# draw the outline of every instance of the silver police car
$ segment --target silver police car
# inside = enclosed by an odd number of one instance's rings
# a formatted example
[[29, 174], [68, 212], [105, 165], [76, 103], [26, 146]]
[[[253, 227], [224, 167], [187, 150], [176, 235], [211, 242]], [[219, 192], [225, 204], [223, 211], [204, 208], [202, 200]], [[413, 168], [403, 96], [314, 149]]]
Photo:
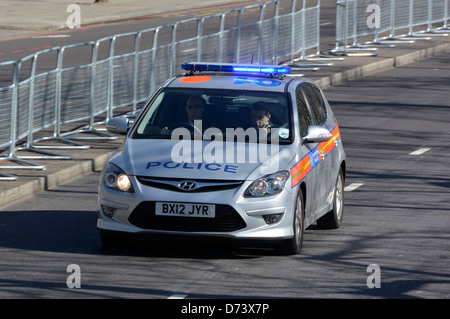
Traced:
[[296, 254], [300, 252], [305, 228], [315, 223], [321, 228], [339, 228], [343, 219], [346, 158], [337, 121], [321, 89], [311, 81], [289, 75], [290, 68], [283, 66], [261, 65], [243, 65], [193, 62], [182, 65], [186, 73], [168, 80], [150, 98], [132, 124], [128, 117], [115, 117], [107, 123], [108, 131], [126, 135], [124, 143], [112, 156], [102, 172], [99, 189], [99, 210], [97, 226], [104, 246], [122, 245], [133, 235], [141, 234], [202, 236], [208, 238], [242, 240], [250, 242], [270, 242], [281, 254]]

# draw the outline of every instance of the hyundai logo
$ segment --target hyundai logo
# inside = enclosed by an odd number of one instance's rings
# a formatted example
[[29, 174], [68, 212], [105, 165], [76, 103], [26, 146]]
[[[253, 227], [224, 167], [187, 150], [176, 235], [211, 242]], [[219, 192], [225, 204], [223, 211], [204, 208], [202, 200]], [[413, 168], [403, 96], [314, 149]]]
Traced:
[[177, 186], [178, 188], [184, 191], [191, 191], [196, 189], [197, 188], [197, 184], [193, 181], [188, 180], [184, 181], [181, 181]]

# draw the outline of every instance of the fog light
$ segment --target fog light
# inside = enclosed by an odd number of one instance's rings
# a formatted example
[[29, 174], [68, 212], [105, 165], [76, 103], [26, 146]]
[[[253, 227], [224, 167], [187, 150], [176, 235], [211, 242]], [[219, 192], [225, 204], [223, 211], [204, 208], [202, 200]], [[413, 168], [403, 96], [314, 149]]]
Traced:
[[279, 214], [275, 214], [263, 215], [263, 217], [264, 219], [267, 224], [272, 224], [276, 223], [280, 221], [283, 215], [283, 213], [277, 213]]
[[102, 210], [105, 215], [109, 217], [113, 217], [115, 213], [116, 209], [116, 208], [111, 207], [102, 205]]

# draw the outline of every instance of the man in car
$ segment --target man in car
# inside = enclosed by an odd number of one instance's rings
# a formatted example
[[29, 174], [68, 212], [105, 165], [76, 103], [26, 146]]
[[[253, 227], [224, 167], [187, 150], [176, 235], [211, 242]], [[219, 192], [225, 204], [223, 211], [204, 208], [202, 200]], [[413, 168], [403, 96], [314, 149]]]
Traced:
[[[200, 129], [194, 124], [202, 123], [197, 121], [202, 121], [202, 116], [205, 110], [205, 106], [206, 104], [205, 100], [201, 97], [196, 95], [193, 95], [188, 98], [186, 102], [185, 109], [187, 115], [187, 119], [186, 123], [190, 124], [191, 127], [201, 133]], [[168, 126], [161, 128], [161, 134], [167, 134], [171, 132], [175, 127], [170, 128], [170, 130]]]
[[270, 134], [271, 128], [271, 121], [270, 123], [271, 114], [264, 102], [256, 102], [252, 107], [250, 113], [250, 119], [253, 127], [258, 130], [258, 135], [262, 129], [267, 137]]
[[203, 98], [199, 96], [194, 95], [189, 97], [186, 103], [186, 107], [185, 107], [188, 118], [189, 123], [194, 124], [195, 119], [196, 120], [202, 120], [202, 116], [205, 110], [205, 104], [206, 104]]

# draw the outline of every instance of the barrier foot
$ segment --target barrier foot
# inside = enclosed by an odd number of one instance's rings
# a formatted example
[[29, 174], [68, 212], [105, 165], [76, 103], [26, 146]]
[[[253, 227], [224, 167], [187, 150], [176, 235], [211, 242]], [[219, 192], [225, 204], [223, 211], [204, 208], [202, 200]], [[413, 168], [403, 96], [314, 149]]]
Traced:
[[450, 27], [442, 26], [444, 27], [439, 27], [432, 30], [435, 32], [441, 32], [445, 33], [450, 32]]
[[14, 157], [9, 156], [1, 158], [0, 157], [0, 161], [8, 161], [20, 164], [22, 164], [17, 166], [12, 165], [0, 166], [0, 169], [28, 169], [43, 170], [47, 167], [45, 165], [32, 162]]
[[[339, 57], [328, 55], [322, 54], [318, 54], [307, 58], [308, 61], [342, 61], [346, 59]], [[327, 65], [334, 65], [331, 63]]]
[[441, 33], [446, 31], [437, 32], [433, 30], [428, 30], [426, 31], [421, 31], [413, 33], [416, 36], [421, 37], [423, 36], [428, 37], [426, 36], [435, 37], [446, 37], [450, 34], [446, 33]]
[[290, 73], [289, 76], [292, 77], [303, 77], [306, 75], [299, 73]]
[[33, 144], [32, 147], [36, 149], [88, 149], [91, 147], [88, 145], [84, 144], [64, 138], [60, 137], [46, 137], [34, 141], [33, 143], [37, 143], [42, 141], [46, 141], [53, 140], [62, 142], [70, 145], [63, 146], [53, 145], [39, 145]]
[[[324, 66], [332, 66], [333, 64], [334, 63], [329, 63], [321, 62], [318, 60], [313, 60], [307, 57], [302, 59], [296, 59], [292, 61], [297, 62], [307, 62], [304, 64], [298, 64], [299, 67], [316, 67], [318, 68]], [[293, 65], [297, 65], [294, 63], [290, 64]], [[317, 63], [314, 63], [315, 62]]]
[[318, 71], [319, 69], [319, 67], [315, 67], [307, 64], [296, 64], [292, 63], [294, 64], [289, 64], [289, 66], [293, 68], [297, 68], [301, 70], [302, 71]]
[[368, 42], [357, 45], [357, 48], [369, 48], [373, 47], [380, 48], [393, 48], [396, 46], [393, 44], [389, 44], [383, 43], [379, 41], [375, 42]]
[[376, 52], [372, 52], [378, 50], [375, 48], [357, 48], [359, 49], [353, 48], [349, 48], [345, 49], [334, 49], [330, 51], [330, 53], [339, 56], [376, 56], [379, 54]]
[[[117, 140], [118, 138], [117, 136], [113, 136], [109, 134], [100, 131], [96, 129], [91, 129], [87, 128], [89, 129], [83, 129], [66, 133], [65, 133], [61, 135], [68, 138], [66, 139], [75, 140], [99, 140], [97, 139], [104, 140]], [[91, 137], [93, 136], [88, 137], [76, 136], [71, 136], [69, 135], [75, 134], [79, 134], [82, 133], [92, 133], [98, 136]]]
[[396, 38], [408, 40], [414, 41], [421, 40], [431, 40], [431, 37], [420, 36], [416, 36], [416, 35], [412, 33], [407, 33], [409, 34], [405, 34], [397, 36]]
[[18, 148], [17, 151], [22, 151], [35, 152], [43, 155], [39, 156], [23, 155], [18, 155], [17, 158], [24, 159], [46, 159], [65, 160], [69, 160], [73, 158], [71, 157], [73, 156], [64, 154], [47, 151], [41, 149], [37, 149], [33, 147], [25, 147], [21, 148]]
[[417, 40], [432, 40], [432, 38], [425, 34], [410, 33], [410, 34], [405, 35], [405, 38]]
[[6, 173], [1, 173], [0, 171], [0, 181], [4, 180], [5, 181], [14, 181], [18, 179], [19, 178], [15, 175], [8, 174]]
[[387, 37], [381, 39], [380, 43], [384, 43], [389, 44], [389, 43], [400, 44], [413, 44], [416, 42], [414, 38], [409, 38], [391, 37]]

